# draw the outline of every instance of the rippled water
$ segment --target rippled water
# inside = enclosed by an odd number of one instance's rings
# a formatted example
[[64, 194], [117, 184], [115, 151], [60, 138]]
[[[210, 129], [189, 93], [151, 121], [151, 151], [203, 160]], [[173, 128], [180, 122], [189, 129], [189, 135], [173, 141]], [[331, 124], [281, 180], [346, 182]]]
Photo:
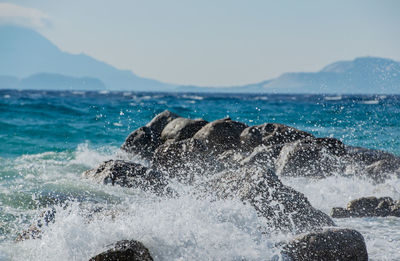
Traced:
[[[143, 242], [157, 260], [266, 260], [280, 257], [274, 244], [284, 239], [285, 235], [270, 236], [261, 234], [258, 228], [263, 225], [253, 209], [236, 201], [216, 201], [200, 200], [187, 195], [177, 199], [162, 199], [136, 190], [100, 185], [79, 178], [83, 171], [96, 166], [103, 161], [115, 157], [119, 147], [130, 132], [146, 123], [156, 114], [167, 108], [181, 116], [193, 118], [201, 117], [209, 121], [227, 116], [251, 125], [267, 122], [277, 122], [287, 124], [311, 132], [317, 136], [332, 136], [340, 139], [347, 144], [385, 150], [400, 155], [400, 96], [331, 96], [273, 95], [217, 95], [73, 92], [7, 91], [2, 90], [0, 97], [0, 260], [61, 260], [86, 260], [91, 256], [103, 250], [106, 245], [120, 239], [136, 239]], [[301, 178], [286, 178], [281, 181], [306, 194], [313, 206], [327, 213], [332, 207], [343, 206], [350, 200], [362, 196], [389, 196], [400, 200], [400, 179], [393, 179], [381, 184], [355, 178], [332, 177], [321, 180], [312, 180]], [[400, 260], [400, 218], [335, 219], [340, 226], [355, 228], [363, 234], [372, 260]], [[21, 230], [27, 228], [47, 206], [55, 206], [57, 210], [56, 222], [46, 227], [41, 239], [14, 243], [14, 239]]]

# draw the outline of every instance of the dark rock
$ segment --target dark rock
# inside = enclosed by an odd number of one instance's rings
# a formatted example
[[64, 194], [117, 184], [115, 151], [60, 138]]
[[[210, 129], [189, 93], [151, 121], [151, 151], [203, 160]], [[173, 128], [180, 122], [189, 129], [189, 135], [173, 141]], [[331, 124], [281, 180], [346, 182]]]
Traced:
[[88, 261], [154, 261], [150, 254], [149, 250], [141, 243], [137, 241], [133, 240], [123, 240], [119, 241], [112, 246], [109, 245], [110, 249], [97, 255]]
[[161, 140], [165, 141], [171, 139], [175, 141], [178, 141], [186, 139], [193, 137], [196, 132], [200, 130], [203, 126], [207, 124], [208, 122], [202, 119], [196, 119], [194, 120], [180, 117], [173, 120], [166, 125], [161, 134]]
[[366, 245], [363, 236], [357, 231], [349, 229], [340, 229], [332, 228], [330, 229], [326, 229], [320, 232], [315, 232], [300, 236], [285, 246], [283, 252], [289, 256], [293, 261], [310, 261], [314, 260], [323, 261], [368, 261], [368, 255]]
[[313, 137], [313, 135], [311, 134], [286, 125], [275, 123], [265, 123], [265, 124], [253, 126], [255, 128], [259, 130], [262, 136], [262, 143], [267, 146], [272, 145], [280, 144], [289, 143], [308, 137]]
[[286, 144], [282, 149], [276, 165], [277, 172], [279, 175], [290, 176], [305, 176], [318, 177], [320, 178], [332, 175], [338, 173], [343, 173], [345, 165], [342, 161], [343, 145], [340, 141], [331, 139], [323, 139], [319, 138], [317, 139], [309, 137], [305, 139], [297, 141], [293, 143]]
[[400, 203], [397, 203], [390, 197], [383, 197], [379, 198], [373, 197], [364, 197], [362, 198], [356, 199], [349, 202], [346, 209], [340, 208], [332, 208], [331, 216], [335, 218], [358, 217], [372, 217], [379, 216], [383, 217], [390, 216], [399, 216], [400, 218], [400, 213], [397, 213], [398, 209], [395, 204], [399, 204], [400, 208]]
[[218, 199], [235, 198], [241, 199], [245, 203], [251, 204], [256, 210], [260, 217], [264, 217], [267, 225], [267, 229], [288, 231], [295, 232], [301, 232], [325, 226], [333, 226], [334, 222], [324, 213], [312, 207], [306, 197], [302, 194], [287, 186], [283, 185], [273, 171], [262, 169], [255, 167], [246, 167], [241, 169], [227, 170], [220, 172], [203, 185], [206, 193], [215, 195]]
[[201, 141], [208, 146], [208, 149], [213, 152], [220, 153], [227, 150], [231, 149], [235, 149], [239, 148], [240, 142], [240, 136], [242, 132], [247, 126], [246, 124], [235, 121], [233, 121], [229, 118], [225, 118], [211, 122], [206, 125], [197, 132], [192, 138]]
[[390, 208], [391, 212], [390, 211], [390, 216], [400, 217], [400, 200], [399, 200], [395, 202], [394, 203]]
[[153, 154], [156, 148], [161, 144], [160, 140], [159, 135], [154, 132], [151, 128], [147, 127], [140, 127], [140, 128], [132, 132], [127, 138], [121, 147], [121, 149], [129, 153], [133, 153], [138, 154], [146, 158], [150, 158]]
[[332, 207], [331, 216], [333, 218], [347, 218], [351, 216], [351, 213], [346, 209], [339, 207], [334, 207], [333, 209]]
[[347, 206], [347, 210], [350, 211], [352, 216], [360, 216], [360, 217], [364, 216], [368, 216], [370, 215], [375, 216], [375, 210], [379, 203], [379, 200], [375, 197], [364, 197], [362, 198], [356, 199], [349, 202]]
[[179, 117], [180, 116], [176, 114], [169, 111], [170, 110], [166, 110], [156, 116], [145, 126], [148, 127], [158, 136], [160, 136], [165, 126], [173, 120]]
[[252, 127], [247, 127], [247, 128], [243, 130], [240, 136], [240, 140], [242, 148], [246, 150], [250, 150], [262, 144], [262, 136], [260, 131], [259, 130], [256, 126], [250, 126]]
[[92, 179], [100, 183], [106, 184], [117, 185], [124, 187], [131, 187], [140, 189], [146, 191], [150, 191], [162, 194], [166, 187], [167, 183], [161, 172], [156, 171], [152, 169], [149, 169], [139, 164], [134, 163], [120, 160], [110, 160], [103, 163], [97, 168], [90, 170], [84, 172], [82, 176], [85, 178]]

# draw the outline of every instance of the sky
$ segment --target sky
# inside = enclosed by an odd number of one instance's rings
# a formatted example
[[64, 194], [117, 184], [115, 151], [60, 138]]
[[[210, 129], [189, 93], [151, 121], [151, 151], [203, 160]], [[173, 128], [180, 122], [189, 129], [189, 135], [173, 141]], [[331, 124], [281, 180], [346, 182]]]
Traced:
[[330, 1], [308, 0], [301, 1], [293, 0], [270, 1], [264, 0], [203, 0], [199, 1], [185, 0], [117, 0], [113, 1], [93, 0], [73, 0], [65, 1], [43, 0], [26, 0], [4, 1], [0, 0], [0, 24], [14, 24], [34, 28], [64, 51], [75, 54], [84, 53], [121, 69], [130, 70], [140, 76], [175, 84], [210, 86], [220, 86], [239, 85], [259, 82], [276, 77], [286, 72], [299, 72], [316, 71], [333, 62], [340, 60], [349, 60], [363, 56], [377, 56], [400, 61], [400, 1], [394, 0], [342, 0]]

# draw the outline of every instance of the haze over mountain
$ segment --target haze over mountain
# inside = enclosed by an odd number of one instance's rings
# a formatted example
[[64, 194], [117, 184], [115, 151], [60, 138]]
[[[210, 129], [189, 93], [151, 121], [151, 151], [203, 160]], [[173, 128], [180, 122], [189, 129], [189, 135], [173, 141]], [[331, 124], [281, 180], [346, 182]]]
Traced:
[[40, 34], [30, 29], [11, 26], [2, 26], [0, 30], [0, 88], [43, 89], [63, 90], [67, 89], [102, 90], [162, 91], [204, 92], [263, 93], [326, 93], [383, 94], [400, 94], [400, 63], [389, 59], [370, 57], [357, 58], [352, 61], [342, 61], [331, 64], [317, 72], [286, 73], [277, 78], [268, 80], [258, 83], [241, 86], [221, 87], [178, 86], [136, 76], [132, 71], [121, 70], [83, 54], [76, 55], [64, 52]]

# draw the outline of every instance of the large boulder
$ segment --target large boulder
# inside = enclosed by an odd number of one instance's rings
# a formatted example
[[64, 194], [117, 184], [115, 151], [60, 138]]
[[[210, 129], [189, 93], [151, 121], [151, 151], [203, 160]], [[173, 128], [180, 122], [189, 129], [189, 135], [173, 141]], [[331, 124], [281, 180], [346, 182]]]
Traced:
[[165, 193], [167, 182], [162, 173], [136, 163], [120, 160], [110, 160], [103, 163], [97, 168], [86, 171], [82, 174], [83, 178], [91, 179], [99, 183], [117, 185], [124, 187], [131, 187], [140, 189], [145, 191], [149, 191], [161, 194]]
[[201, 141], [208, 146], [208, 149], [212, 152], [220, 153], [227, 150], [235, 148], [239, 148], [240, 144], [240, 136], [242, 132], [248, 126], [245, 124], [237, 121], [233, 121], [229, 118], [226, 118], [218, 120], [209, 123], [199, 130], [192, 138]]
[[123, 240], [115, 243], [114, 245], [108, 246], [109, 249], [91, 258], [89, 261], [154, 261], [148, 249], [140, 242], [133, 240]]
[[339, 173], [344, 173], [345, 164], [343, 164], [342, 158], [345, 154], [345, 146], [338, 140], [331, 138], [318, 138], [308, 137], [308, 138], [287, 144], [281, 150], [280, 155], [276, 163], [276, 170], [279, 175], [288, 176], [299, 176], [324, 177]]
[[363, 236], [355, 230], [349, 229], [330, 228], [322, 231], [305, 234], [298, 237], [284, 247], [284, 253], [290, 257], [294, 261], [338, 261], [336, 260], [345, 261], [368, 261], [368, 255], [366, 245]]
[[383, 197], [379, 198], [373, 197], [361, 197], [363, 198], [356, 199], [349, 202], [346, 209], [338, 207], [333, 208], [330, 215], [334, 218], [360, 217], [370, 217], [379, 216], [383, 217], [388, 216], [395, 216], [400, 217], [400, 213], [398, 210], [398, 206], [400, 206], [400, 201], [395, 201], [389, 197]]
[[148, 127], [158, 136], [160, 136], [163, 130], [167, 125], [169, 123], [173, 120], [179, 117], [180, 116], [176, 114], [169, 111], [170, 110], [166, 110], [157, 115], [147, 124], [146, 123], [146, 127]]
[[161, 139], [162, 141], [171, 140], [178, 141], [190, 138], [194, 136], [196, 132], [200, 130], [203, 126], [207, 124], [208, 122], [202, 119], [196, 119], [194, 120], [186, 118], [178, 117], [167, 124], [163, 130], [161, 134]]
[[150, 127], [141, 127], [129, 134], [129, 135], [124, 142], [121, 147], [122, 150], [132, 154], [137, 154], [145, 158], [151, 158], [155, 150], [161, 143], [159, 135], [153, 131]]
[[265, 217], [266, 230], [274, 230], [289, 231], [297, 233], [307, 231], [311, 229], [320, 228], [326, 226], [333, 226], [334, 224], [330, 217], [317, 209], [313, 208], [305, 196], [291, 188], [282, 184], [281, 182], [272, 170], [267, 171], [256, 167], [246, 167], [239, 169], [231, 169], [220, 172], [204, 184], [201, 185], [206, 193], [214, 195], [219, 199], [239, 199], [246, 203], [251, 204], [256, 210], [260, 217]]

